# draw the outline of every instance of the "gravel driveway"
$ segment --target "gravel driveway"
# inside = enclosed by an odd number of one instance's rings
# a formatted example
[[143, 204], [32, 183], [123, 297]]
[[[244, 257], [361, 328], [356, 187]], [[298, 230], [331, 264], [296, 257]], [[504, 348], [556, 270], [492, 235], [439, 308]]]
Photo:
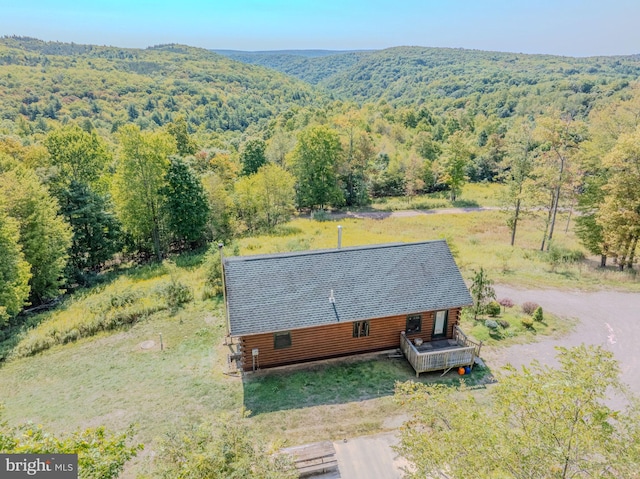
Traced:
[[572, 347], [583, 343], [600, 345], [612, 351], [621, 366], [623, 381], [628, 384], [633, 392], [640, 397], [640, 294], [614, 291], [602, 291], [592, 292], [557, 290], [524, 290], [499, 285], [495, 287], [497, 298], [509, 298], [518, 304], [527, 301], [537, 302], [545, 311], [549, 311], [558, 316], [577, 319], [577, 324], [572, 332], [559, 339], [543, 339], [535, 343], [513, 346], [506, 348], [485, 348], [483, 355], [489, 366], [495, 370], [507, 364], [518, 367], [530, 363], [534, 358], [545, 364], [555, 364], [556, 346]]

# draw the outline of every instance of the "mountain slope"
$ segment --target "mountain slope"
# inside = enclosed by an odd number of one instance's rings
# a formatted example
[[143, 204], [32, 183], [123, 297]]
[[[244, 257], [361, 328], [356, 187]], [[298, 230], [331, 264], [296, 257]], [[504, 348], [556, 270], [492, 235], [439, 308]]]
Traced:
[[437, 111], [465, 106], [474, 108], [486, 114], [501, 117], [531, 113], [550, 105], [584, 116], [596, 101], [625, 87], [640, 76], [640, 58], [636, 56], [579, 58], [455, 49], [415, 47], [397, 47], [379, 51], [339, 53], [311, 58], [303, 55], [252, 53], [236, 54], [234, 58], [278, 70], [318, 86], [335, 97], [360, 103], [383, 100], [397, 106], [427, 103]]
[[80, 118], [90, 120], [98, 127], [110, 130], [125, 122], [134, 121], [142, 126], [161, 125], [181, 114], [187, 117], [192, 131], [243, 131], [251, 125], [263, 124], [269, 119], [294, 105], [307, 105], [322, 99], [309, 84], [265, 68], [244, 64], [206, 50], [178, 45], [157, 46], [143, 50], [47, 42], [26, 38], [0, 38], [0, 118], [13, 121], [24, 118], [28, 129], [46, 128], [46, 122]]

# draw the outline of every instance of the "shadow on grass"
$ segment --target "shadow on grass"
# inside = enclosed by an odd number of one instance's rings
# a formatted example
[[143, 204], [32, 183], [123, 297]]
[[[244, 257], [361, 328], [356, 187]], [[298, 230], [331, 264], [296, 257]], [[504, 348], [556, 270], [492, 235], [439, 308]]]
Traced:
[[[386, 354], [377, 356], [373, 359], [349, 358], [329, 362], [311, 363], [291, 369], [275, 369], [246, 374], [243, 379], [244, 397], [244, 407], [251, 411], [253, 415], [277, 411], [333, 404], [340, 404], [393, 395], [396, 382], [402, 382], [410, 380], [426, 383], [442, 383], [454, 386], [459, 385], [461, 376], [453, 369], [443, 376], [442, 371], [421, 374], [417, 379], [413, 369], [404, 358], [388, 358]], [[486, 383], [487, 377], [492, 377], [488, 368], [474, 368], [471, 374], [463, 376], [468, 386], [473, 386]]]
[[452, 203], [453, 207], [460, 208], [475, 208], [480, 207], [479, 203], [478, 202], [474, 200], [458, 199], [459, 200], [452, 201]]

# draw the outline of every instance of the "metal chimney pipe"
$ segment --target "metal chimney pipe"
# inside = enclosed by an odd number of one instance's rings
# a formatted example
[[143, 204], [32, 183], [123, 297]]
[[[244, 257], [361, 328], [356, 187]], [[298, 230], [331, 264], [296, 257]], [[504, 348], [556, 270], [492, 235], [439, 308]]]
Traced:
[[338, 241], [337, 248], [339, 249], [341, 248], [342, 236], [342, 226], [340, 225], [337, 226], [338, 230]]

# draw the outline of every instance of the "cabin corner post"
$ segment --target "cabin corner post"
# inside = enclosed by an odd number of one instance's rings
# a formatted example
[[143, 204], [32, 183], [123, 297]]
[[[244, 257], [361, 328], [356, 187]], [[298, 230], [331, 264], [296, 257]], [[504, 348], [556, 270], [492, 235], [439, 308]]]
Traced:
[[225, 273], [224, 262], [223, 245], [221, 241], [217, 246], [218, 246], [221, 265], [221, 274], [223, 294], [223, 299], [225, 315], [225, 325], [226, 331], [225, 344], [230, 335], [229, 309], [228, 307], [227, 298], [226, 286]]

